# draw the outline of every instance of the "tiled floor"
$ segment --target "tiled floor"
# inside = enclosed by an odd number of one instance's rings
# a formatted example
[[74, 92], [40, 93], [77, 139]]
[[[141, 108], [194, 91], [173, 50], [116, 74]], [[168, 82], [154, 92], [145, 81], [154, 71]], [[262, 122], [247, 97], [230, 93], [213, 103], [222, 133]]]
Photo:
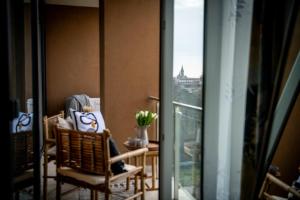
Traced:
[[[90, 198], [90, 191], [87, 189], [81, 188], [77, 188], [74, 186], [67, 184], [63, 184], [62, 187], [62, 200], [89, 200]], [[111, 199], [114, 200], [118, 200], [125, 199], [128, 194], [128, 193], [125, 189], [125, 182], [120, 182], [122, 183], [114, 184], [113, 187], [113, 194]], [[54, 200], [56, 197], [56, 183], [54, 179], [48, 179], [48, 199], [50, 200]], [[20, 193], [20, 199], [23, 200], [32, 199], [32, 188], [28, 188]], [[147, 191], [145, 195], [145, 199], [150, 200], [154, 200], [158, 199], [158, 192], [157, 190], [155, 191]], [[49, 171], [50, 175], [54, 175], [55, 173], [55, 166], [53, 163], [49, 163]], [[103, 195], [99, 192], [99, 199], [104, 199]], [[151, 180], [147, 178], [146, 182], [150, 185], [151, 184]], [[131, 190], [128, 192], [133, 192], [133, 186], [130, 186]], [[146, 171], [150, 171], [150, 168], [149, 170]]]
[[[87, 189], [81, 188], [77, 188], [68, 184], [64, 184], [62, 188], [62, 199], [65, 200], [73, 200], [75, 199], [86, 200], [90, 199], [90, 191]], [[128, 193], [129, 192], [125, 191], [124, 186], [121, 185], [114, 188], [112, 198], [114, 200], [119, 200], [124, 199], [127, 197]], [[158, 199], [158, 192], [156, 191], [147, 191], [145, 196], [146, 199], [153, 200]], [[53, 188], [49, 187], [48, 194], [48, 200], [55, 199], [55, 187]], [[104, 197], [100, 192], [99, 195], [99, 199], [104, 199]], [[130, 193], [134, 192], [131, 189]], [[53, 183], [52, 186], [54, 185]]]

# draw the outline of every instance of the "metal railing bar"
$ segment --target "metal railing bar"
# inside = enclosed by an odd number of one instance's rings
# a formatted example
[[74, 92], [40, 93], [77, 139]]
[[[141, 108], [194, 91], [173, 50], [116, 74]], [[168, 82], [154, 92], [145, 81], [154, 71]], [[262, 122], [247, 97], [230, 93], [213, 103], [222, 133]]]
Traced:
[[[201, 107], [195, 106], [188, 104], [183, 103], [175, 101], [172, 102], [172, 103], [177, 106], [186, 107], [184, 108], [189, 108], [197, 110], [201, 110], [202, 112], [203, 108]], [[148, 96], [148, 99], [151, 100], [159, 102], [159, 98], [154, 96]]]
[[158, 101], [159, 102], [160, 101], [158, 97], [152, 96], [148, 96], [148, 99], [151, 100]]
[[204, 109], [201, 107], [195, 106], [183, 103], [177, 102], [178, 101], [173, 101], [173, 104], [177, 106], [188, 108], [189, 108], [201, 111]]

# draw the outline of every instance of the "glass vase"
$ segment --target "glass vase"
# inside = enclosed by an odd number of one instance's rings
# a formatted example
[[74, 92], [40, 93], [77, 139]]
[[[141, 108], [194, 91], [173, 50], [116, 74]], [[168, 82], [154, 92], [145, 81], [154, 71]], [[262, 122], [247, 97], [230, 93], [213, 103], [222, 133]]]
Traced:
[[148, 135], [147, 130], [149, 126], [148, 125], [146, 126], [139, 126], [136, 128], [137, 132], [137, 138], [139, 138], [142, 142], [142, 146], [147, 146], [149, 143]]

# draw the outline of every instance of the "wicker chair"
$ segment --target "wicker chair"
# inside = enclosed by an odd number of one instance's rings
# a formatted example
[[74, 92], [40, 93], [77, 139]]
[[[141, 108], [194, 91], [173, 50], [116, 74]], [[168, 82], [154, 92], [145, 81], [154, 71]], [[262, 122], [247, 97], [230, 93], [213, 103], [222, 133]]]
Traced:
[[57, 176], [49, 176], [48, 173], [48, 163], [56, 159], [56, 143], [55, 132], [54, 134], [55, 127], [58, 122], [58, 117], [64, 118], [64, 111], [61, 111], [60, 114], [55, 115], [50, 117], [44, 116], [43, 120], [44, 132], [44, 153], [43, 157], [44, 159], [43, 166], [44, 170], [43, 183], [43, 194], [44, 200], [48, 199], [47, 198], [47, 186], [48, 186], [47, 182], [48, 178], [54, 178]]
[[14, 173], [13, 184], [15, 195], [15, 199], [19, 199], [19, 191], [23, 189], [32, 185], [34, 180], [33, 173], [33, 143], [32, 132], [30, 131], [25, 131], [27, 132], [22, 132], [16, 133], [11, 135], [12, 140], [12, 152], [14, 163]]
[[[127, 199], [132, 199], [140, 196], [142, 200], [146, 197], [144, 196], [145, 192], [145, 165], [147, 148], [143, 148], [113, 157], [110, 157], [109, 148], [109, 144], [110, 132], [106, 128], [103, 133], [93, 133], [81, 132], [73, 130], [57, 129], [57, 195], [56, 193], [57, 199], [60, 199], [61, 187], [61, 182], [72, 184], [80, 187], [89, 188], [91, 191], [91, 199], [98, 199], [98, 191], [105, 192], [105, 199], [109, 199], [112, 192], [110, 187], [111, 183], [120, 180], [126, 180], [127, 177], [135, 176], [135, 185], [134, 194]], [[137, 166], [129, 165], [125, 165], [127, 171], [116, 175], [113, 174], [111, 170], [111, 164], [131, 157], [137, 159]], [[138, 190], [138, 177], [140, 177], [140, 190]]]
[[267, 173], [262, 187], [259, 195], [259, 199], [276, 200], [282, 200], [287, 199], [285, 200], [289, 199], [287, 198], [288, 195], [285, 196], [287, 197], [280, 197], [275, 195], [270, 194], [269, 189], [272, 184], [275, 185], [279, 186], [281, 188], [285, 191], [291, 193], [296, 197], [292, 199], [300, 199], [300, 192], [297, 191], [289, 185], [282, 181], [280, 179], [269, 173]]

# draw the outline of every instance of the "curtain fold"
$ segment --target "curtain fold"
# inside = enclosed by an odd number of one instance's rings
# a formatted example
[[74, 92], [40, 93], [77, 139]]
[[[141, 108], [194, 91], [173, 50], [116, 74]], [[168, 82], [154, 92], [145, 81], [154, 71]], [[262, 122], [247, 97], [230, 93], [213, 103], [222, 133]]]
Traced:
[[242, 172], [241, 199], [256, 199], [262, 182], [269, 165], [266, 161], [266, 152], [268, 147], [270, 134], [274, 112], [280, 95], [280, 89], [282, 85], [283, 72], [285, 67], [292, 34], [294, 29], [296, 16], [299, 11], [299, 2], [295, 0], [279, 1], [261, 0], [254, 1], [254, 9], [252, 29], [251, 48], [249, 69], [247, 95], [246, 106], [246, 118], [244, 136], [243, 164]]

